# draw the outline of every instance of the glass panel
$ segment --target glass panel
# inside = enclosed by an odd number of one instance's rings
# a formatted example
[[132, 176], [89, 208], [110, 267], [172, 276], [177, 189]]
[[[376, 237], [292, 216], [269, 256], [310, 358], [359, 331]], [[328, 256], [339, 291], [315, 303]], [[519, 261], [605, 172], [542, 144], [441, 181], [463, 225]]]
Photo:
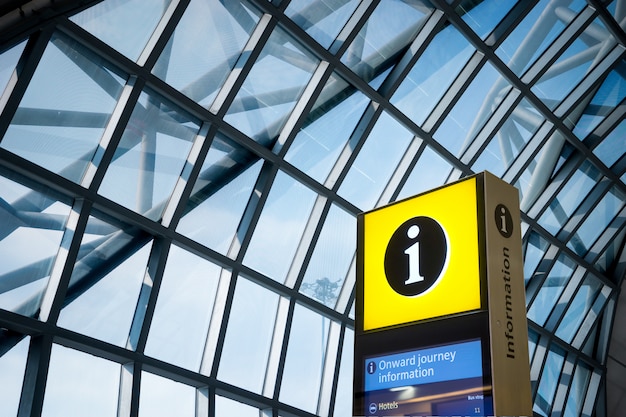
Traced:
[[[370, 133], [365, 143], [361, 149], [339, 189], [338, 194], [362, 209], [367, 210], [374, 207], [385, 188], [398, 163], [404, 154], [414, 135], [403, 126], [385, 112], [383, 112]], [[384, 160], [385, 164], [379, 163]]]
[[407, 198], [440, 186], [445, 183], [448, 176], [452, 169], [450, 163], [428, 147], [426, 147], [419, 157], [417, 162], [398, 196], [397, 200]]
[[28, 316], [35, 316], [40, 306], [41, 298], [46, 287], [64, 232], [71, 208], [50, 196], [25, 187], [0, 175], [0, 308]]
[[4, 91], [10, 79], [14, 72], [20, 57], [26, 45], [25, 41], [17, 45], [0, 54], [0, 96], [2, 96], [2, 91]]
[[260, 13], [246, 2], [230, 0], [225, 1], [215, 0], [204, 1], [192, 0], [188, 6], [172, 37], [160, 57], [153, 70], [155, 74], [192, 99], [207, 107], [211, 105], [216, 95], [239, 58], [242, 50], [259, 20]]
[[115, 74], [109, 65], [83, 48], [77, 43], [60, 34], [55, 34], [47, 47], [6, 133], [0, 146], [34, 163], [76, 182], [80, 181], [97, 148], [102, 135], [124, 86], [124, 80]]
[[141, 385], [139, 403], [139, 417], [168, 417], [172, 416], [183, 417], [195, 417], [195, 399], [196, 389], [190, 386], [143, 371], [141, 375]]
[[491, 140], [472, 167], [474, 172], [480, 172], [487, 170], [497, 176], [502, 176], [523, 150], [533, 136], [543, 119], [534, 108], [527, 100], [523, 99], [500, 129]]
[[133, 60], [138, 58], [171, 1], [167, 0], [107, 0], [89, 8], [71, 18], [73, 22]]
[[475, 50], [461, 33], [452, 26], [448, 25], [436, 35], [402, 82], [398, 89], [391, 98], [391, 103], [395, 105], [417, 124], [421, 125], [461, 71]]
[[88, 354], [57, 345], [53, 345], [47, 379], [45, 396], [43, 406], [42, 416], [109, 416], [113, 417], [117, 416], [118, 397], [121, 365]]
[[224, 120], [260, 143], [269, 147], [274, 143], [279, 132], [310, 79], [319, 62], [280, 28], [276, 28], [268, 40], [264, 48], [229, 108]]
[[486, 0], [478, 2], [474, 0], [464, 0], [456, 9], [457, 12], [474, 32], [484, 40], [495, 27], [506, 15], [513, 7], [516, 3], [515, 1], [505, 0]]
[[247, 230], [239, 230], [241, 218], [253, 191], [262, 165], [260, 158], [219, 134], [214, 140], [204, 162], [192, 191], [182, 218], [177, 228], [178, 232], [224, 254], [227, 254], [235, 237], [240, 239]]
[[587, 195], [596, 184], [600, 176], [600, 172], [589, 162], [585, 161], [577, 171], [572, 176], [556, 197], [552, 199], [548, 208], [539, 219], [539, 223], [547, 230], [553, 234], [556, 235], [562, 227], [569, 219], [580, 203]]
[[626, 195], [616, 187], [612, 187], [605, 195], [596, 205], [583, 223], [567, 242], [567, 246], [573, 250], [579, 255], [584, 256], [599, 236], [608, 226], [615, 217], [621, 210], [624, 205]]
[[434, 134], [434, 138], [443, 145], [452, 153], [459, 156], [467, 149], [495, 109], [494, 100], [501, 100], [511, 89], [510, 85], [495, 69], [491, 64], [486, 63], [465, 91], [451, 111]]
[[543, 370], [534, 402], [533, 411], [542, 416], [547, 417], [549, 414], [553, 403], [553, 399], [558, 385], [565, 354], [563, 350], [555, 346], [551, 346]]
[[603, 285], [594, 276], [589, 275], [582, 284], [573, 298], [566, 313], [564, 314], [557, 330], [556, 335], [570, 344], [572, 340], [595, 300]]
[[[626, 96], [626, 82], [623, 75], [626, 71], [626, 61], [623, 60], [619, 62], [618, 69], [609, 73], [599, 90], [595, 94], [593, 98], [576, 124], [574, 128], [573, 133], [581, 139], [585, 139], [606, 117], [615, 108], [623, 101]], [[626, 148], [622, 147], [625, 152]]]
[[353, 378], [354, 332], [349, 329], [345, 329], [345, 334], [343, 344], [339, 374], [337, 383], [335, 405], [333, 417], [343, 417], [352, 415], [353, 387]]
[[574, 374], [571, 384], [570, 390], [568, 395], [563, 417], [575, 417], [579, 415], [587, 395], [587, 388], [591, 375], [591, 371], [589, 367], [583, 363], [579, 363]]
[[354, 216], [333, 205], [330, 209], [303, 279], [300, 291], [309, 296], [332, 308], [336, 303], [339, 291], [342, 287], [356, 249], [356, 220]]
[[543, 326], [562, 292], [574, 271], [576, 265], [571, 259], [561, 254], [547, 276], [528, 311], [528, 318], [538, 324]]
[[524, 243], [524, 275], [526, 283], [532, 278], [536, 268], [543, 257], [549, 246], [549, 243], [544, 239], [535, 231], [531, 231], [529, 237]]
[[0, 391], [0, 415], [7, 416], [17, 416], [27, 358], [30, 340], [30, 336], [25, 336], [13, 346], [9, 346], [9, 342], [12, 345], [15, 335], [9, 335], [5, 329], [0, 330], [0, 352], [4, 352], [0, 355], [0, 385], [2, 388]]
[[516, 75], [521, 76], [526, 69], [549, 47], [556, 38], [566, 27], [563, 21], [554, 11], [559, 8], [565, 13], [571, 11], [578, 14], [587, 3], [583, 0], [541, 0], [513, 31], [496, 51], [497, 55], [507, 64]]
[[281, 401], [312, 413], [316, 411], [320, 388], [322, 372], [325, 360], [329, 328], [330, 320], [296, 303], [291, 329], [279, 399]]
[[319, 43], [326, 48], [329, 47], [361, 1], [357, 0], [292, 0], [284, 13], [289, 17]]
[[[244, 263], [273, 279], [279, 282], [284, 282], [292, 260], [299, 243], [316, 196], [314, 192], [282, 172], [278, 172], [269, 195], [265, 204], [244, 259]], [[271, 252], [271, 256], [267, 255]]]
[[267, 363], [273, 335], [279, 298], [277, 294], [254, 283], [240, 276], [237, 281], [233, 302], [230, 312], [218, 373], [218, 379], [256, 393], [261, 393], [265, 379]]
[[[249, 405], [216, 395], [215, 400], [215, 417], [258, 417], [265, 416], [265, 414], [261, 414], [260, 410]], [[271, 414], [267, 415], [271, 417]]]
[[198, 124], [156, 95], [144, 92], [135, 107], [111, 163], [108, 168], [98, 192], [103, 195], [153, 220], [159, 219], [185, 164], [189, 150], [199, 130]]
[[350, 138], [369, 102], [367, 97], [336, 76], [332, 75], [296, 137], [284, 159], [321, 183], [325, 180], [335, 163], [340, 153]]
[[608, 134], [605, 138], [593, 151], [596, 156], [608, 167], [610, 167], [626, 153], [626, 121], [623, 121], [618, 124], [616, 128]]
[[407, 1], [391, 0], [382, 0], [340, 60], [367, 82], [371, 81], [378, 75], [388, 69], [389, 65], [394, 65], [398, 55], [413, 41], [416, 34], [432, 11], [432, 7], [428, 1], [412, 0]]
[[[549, 69], [545, 72], [541, 78], [531, 89], [551, 110], [555, 109], [571, 90], [578, 84], [597, 61], [601, 58], [600, 54], [606, 52], [600, 46], [600, 42], [596, 40], [590, 47], [589, 42], [593, 37], [585, 37], [583, 38], [577, 38]], [[600, 27], [606, 30], [600, 19], [597, 19], [591, 24]]]
[[121, 346], [126, 345], [140, 290], [143, 282], [151, 246], [145, 236], [132, 236], [112, 225], [92, 216], [88, 221], [87, 227], [72, 275], [63, 308], [58, 321], [59, 326]]
[[161, 286], [145, 349], [146, 354], [175, 365], [195, 371], [199, 370], [221, 270], [218, 266], [204, 259], [198, 257], [173, 245], [170, 250]]

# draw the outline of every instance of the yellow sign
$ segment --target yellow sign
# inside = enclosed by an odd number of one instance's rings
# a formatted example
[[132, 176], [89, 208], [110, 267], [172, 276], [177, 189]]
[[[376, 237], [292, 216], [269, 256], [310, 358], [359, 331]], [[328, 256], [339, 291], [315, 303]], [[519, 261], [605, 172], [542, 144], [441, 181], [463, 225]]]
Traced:
[[469, 311], [481, 308], [477, 194], [477, 182], [475, 176], [439, 189], [363, 214], [361, 226], [362, 245], [363, 301], [363, 330], [366, 331]]

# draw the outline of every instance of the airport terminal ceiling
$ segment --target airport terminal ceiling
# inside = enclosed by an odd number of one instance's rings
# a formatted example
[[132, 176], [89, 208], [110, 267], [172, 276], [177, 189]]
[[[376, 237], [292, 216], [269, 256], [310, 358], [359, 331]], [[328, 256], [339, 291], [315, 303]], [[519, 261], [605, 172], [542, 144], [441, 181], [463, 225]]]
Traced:
[[117, 0], [87, 1], [17, 0], [0, 5], [0, 391], [1, 416], [347, 416], [351, 414], [356, 230], [356, 214], [486, 170], [516, 186], [520, 194], [533, 407], [536, 416], [618, 416], [626, 406], [626, 339], [620, 291], [625, 268], [626, 202], [626, 60], [626, 1], [576, 0], [325, 0]]

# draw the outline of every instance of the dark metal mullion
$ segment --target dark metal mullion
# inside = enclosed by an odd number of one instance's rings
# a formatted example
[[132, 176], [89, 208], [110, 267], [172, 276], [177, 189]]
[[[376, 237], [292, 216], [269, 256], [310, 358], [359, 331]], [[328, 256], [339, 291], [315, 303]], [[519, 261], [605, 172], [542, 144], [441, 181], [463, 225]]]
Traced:
[[[329, 406], [327, 414], [321, 413], [324, 415], [332, 416], [334, 411], [339, 383], [339, 377], [342, 364], [343, 356], [343, 349], [345, 341], [345, 336], [347, 329], [345, 322], [340, 322], [341, 327], [340, 332], [338, 343], [337, 354], [337, 358], [335, 362], [335, 367], [332, 380], [332, 384], [330, 397]], [[344, 365], [345, 366], [353, 366], [352, 362]]]
[[285, 367], [285, 363], [288, 350], [295, 311], [295, 307], [297, 302], [296, 298], [292, 297], [289, 302], [285, 326], [285, 332], [282, 341], [281, 351], [280, 352], [277, 372], [275, 380], [274, 391], [272, 397], [274, 400], [279, 401]]
[[33, 417], [40, 416], [42, 412], [52, 348], [53, 342], [53, 336], [50, 334], [39, 334], [31, 337], [27, 358], [17, 417]]
[[530, 12], [539, 2], [539, 0], [531, 0], [525, 1], [518, 2], [496, 26], [485, 40], [485, 44], [495, 49], [499, 47], [526, 17]]

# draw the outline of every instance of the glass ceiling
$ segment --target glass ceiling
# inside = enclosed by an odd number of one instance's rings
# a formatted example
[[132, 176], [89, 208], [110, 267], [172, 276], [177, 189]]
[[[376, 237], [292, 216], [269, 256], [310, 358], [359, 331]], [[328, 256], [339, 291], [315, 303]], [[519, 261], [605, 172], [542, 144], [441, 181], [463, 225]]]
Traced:
[[611, 416], [611, 403], [606, 394], [610, 337], [623, 273], [626, 226], [626, 33], [626, 1], [576, 0], [505, 1], [501, 0], [101, 0], [57, 15], [52, 6], [37, 27], [0, 45], [0, 414], [4, 416], [347, 416], [351, 414], [356, 232], [356, 214], [486, 170], [516, 186], [520, 191], [533, 399], [535, 416]]

